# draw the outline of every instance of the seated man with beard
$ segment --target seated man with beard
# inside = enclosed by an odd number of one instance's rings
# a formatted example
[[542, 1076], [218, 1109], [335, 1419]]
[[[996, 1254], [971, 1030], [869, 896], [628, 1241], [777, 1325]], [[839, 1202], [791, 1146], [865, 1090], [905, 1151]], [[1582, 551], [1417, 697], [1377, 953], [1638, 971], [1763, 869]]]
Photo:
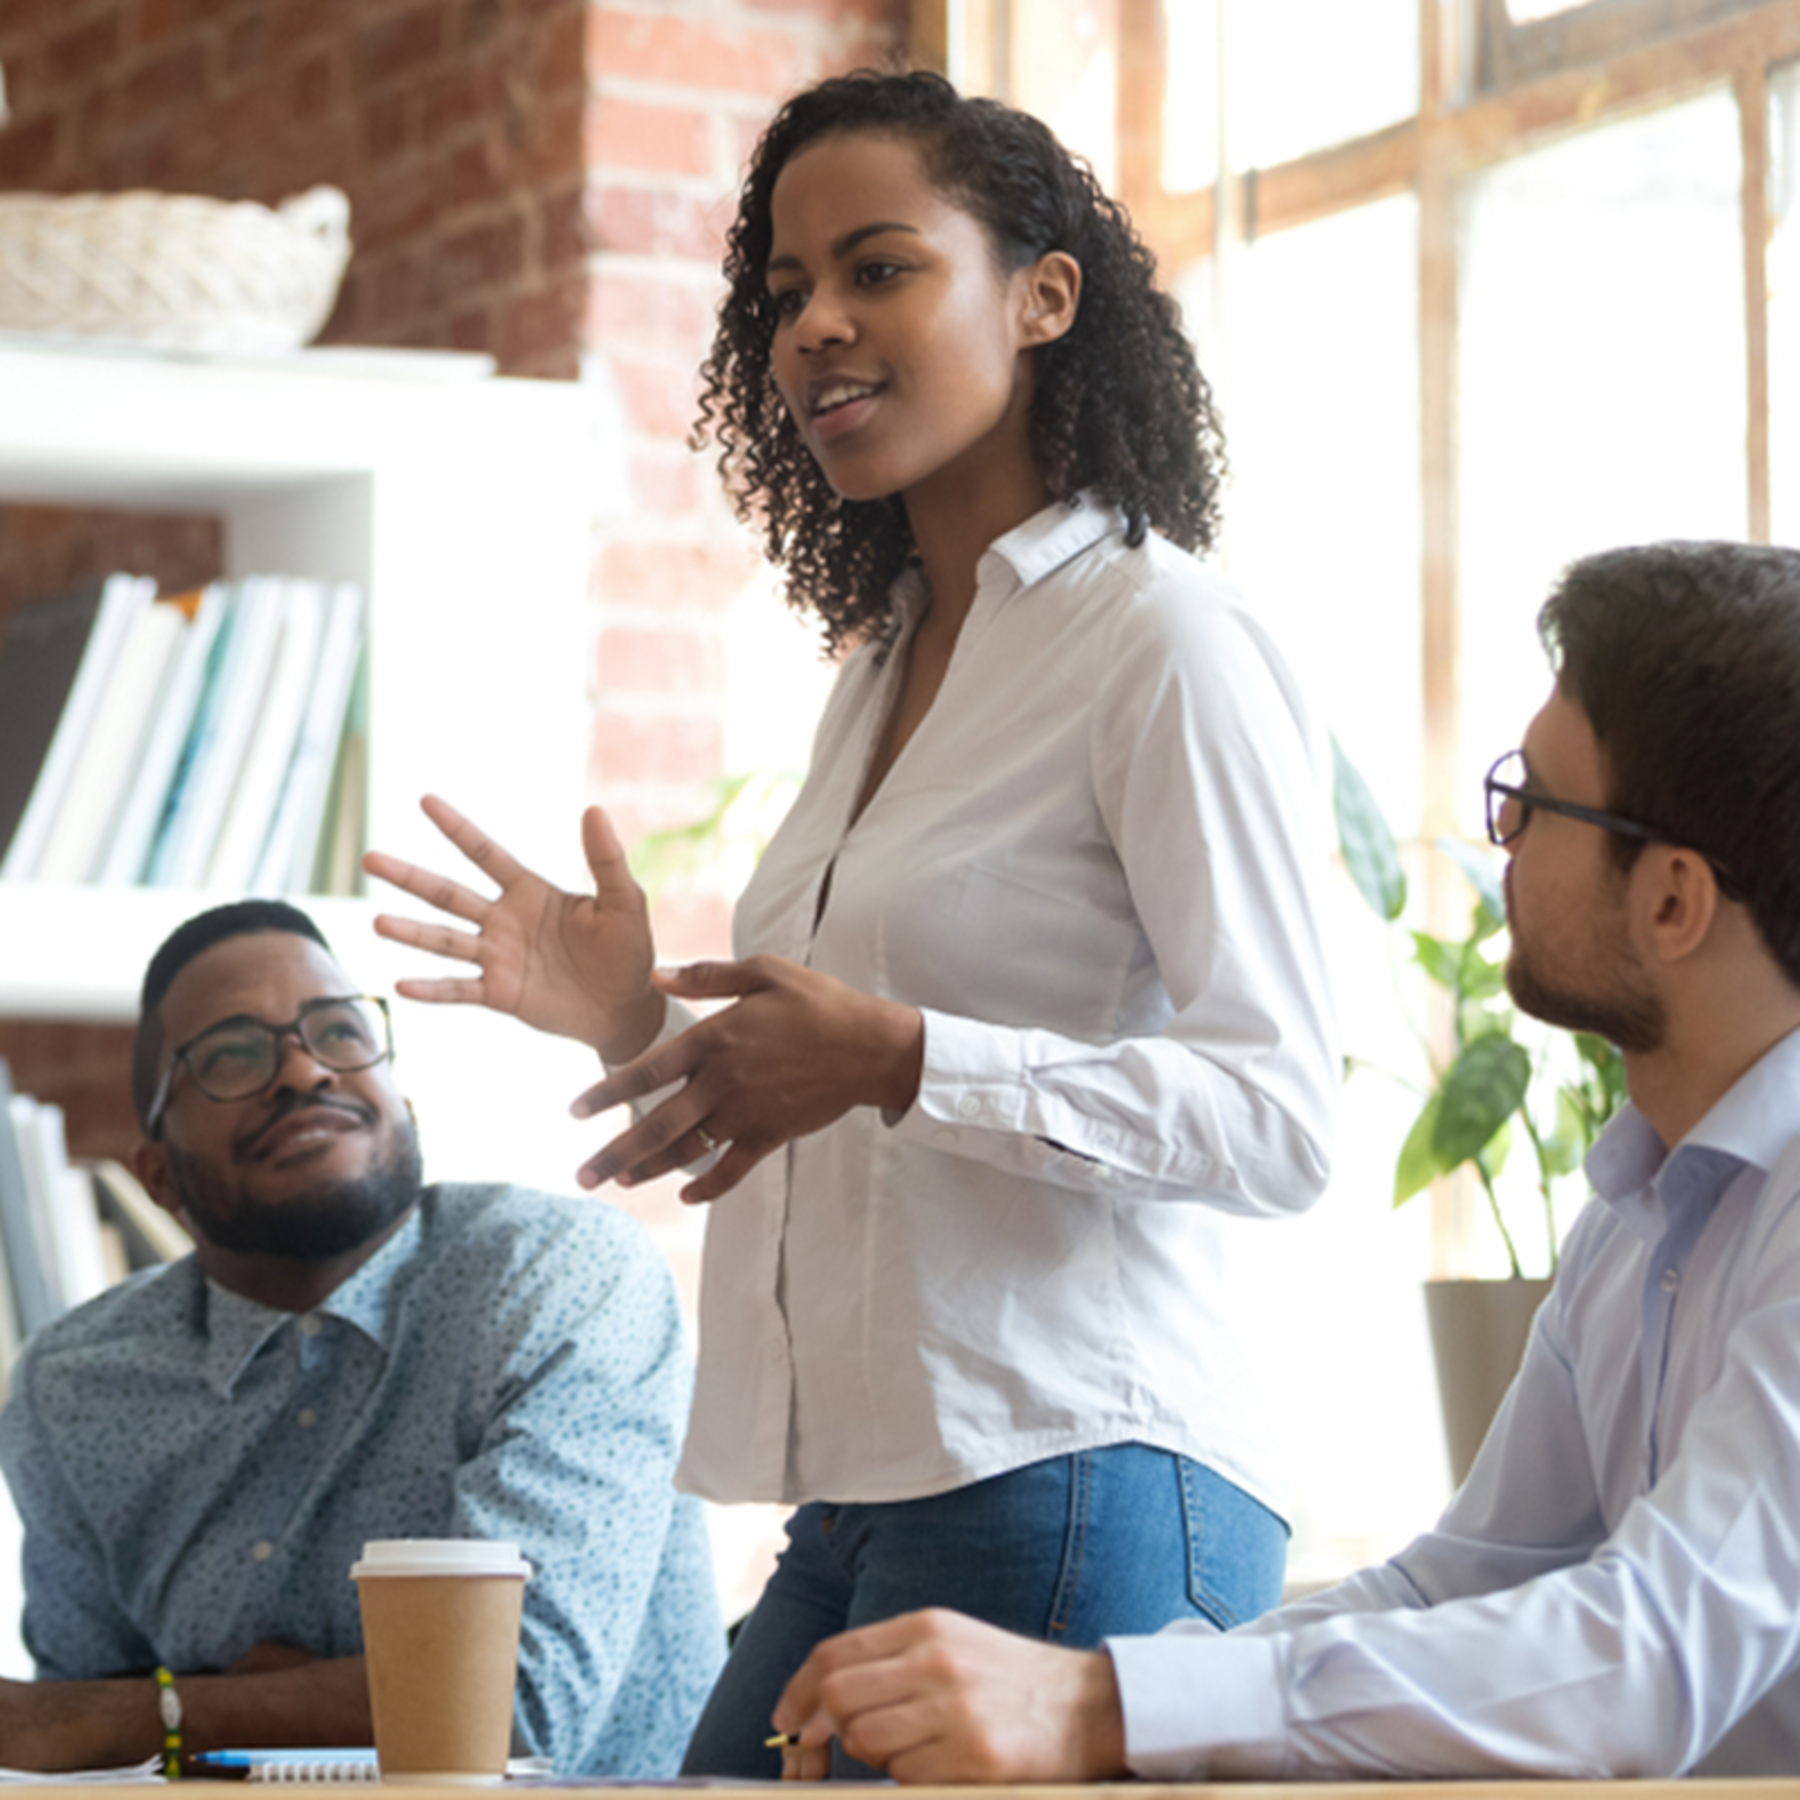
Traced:
[[669, 1271], [636, 1223], [605, 1205], [496, 1186], [422, 1186], [417, 1136], [394, 1076], [386, 1007], [357, 993], [309, 917], [278, 901], [243, 901], [189, 919], [157, 952], [146, 975], [133, 1064], [143, 1184], [196, 1238], [194, 1255], [121, 1284], [37, 1334], [18, 1361], [0, 1428], [0, 1458], [24, 1523], [25, 1638], [40, 1680], [0, 1683], [0, 1764], [47, 1769], [121, 1765], [160, 1753], [167, 1728], [184, 1749], [372, 1742], [352, 1565], [368, 1539], [439, 1536], [514, 1539], [537, 1571], [526, 1587], [514, 1747], [552, 1759], [559, 1774], [672, 1774], [724, 1652], [701, 1515], [670, 1486], [690, 1379]]

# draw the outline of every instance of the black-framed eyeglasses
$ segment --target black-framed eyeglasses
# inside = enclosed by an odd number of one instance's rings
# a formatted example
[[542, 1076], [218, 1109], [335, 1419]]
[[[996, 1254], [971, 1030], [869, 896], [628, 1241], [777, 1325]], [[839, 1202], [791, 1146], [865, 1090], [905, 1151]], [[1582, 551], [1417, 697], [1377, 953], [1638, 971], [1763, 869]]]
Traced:
[[1580, 820], [1617, 834], [1645, 841], [1666, 841], [1663, 833], [1645, 824], [1605, 811], [1546, 796], [1525, 786], [1528, 774], [1522, 752], [1516, 749], [1501, 755], [1484, 778], [1487, 830], [1491, 842], [1502, 849], [1511, 845], [1524, 831], [1535, 809]]
[[[1645, 842], [1674, 843], [1678, 841], [1659, 828], [1611, 812], [1547, 796], [1526, 786], [1528, 775], [1522, 752], [1516, 749], [1501, 755], [1484, 778], [1487, 833], [1495, 847], [1509, 848], [1524, 831], [1534, 810], [1552, 813], [1582, 821], [1612, 833]], [[1721, 892], [1729, 899], [1741, 902], [1744, 892], [1717, 859], [1691, 845], [1709, 863]]]
[[280, 1027], [252, 1017], [231, 1018], [214, 1025], [174, 1050], [147, 1115], [146, 1136], [155, 1141], [168, 1106], [177, 1067], [185, 1066], [199, 1091], [214, 1102], [226, 1102], [251, 1098], [271, 1087], [280, 1070], [285, 1040], [296, 1037], [312, 1060], [337, 1073], [352, 1073], [371, 1067], [392, 1056], [391, 1026], [386, 1001], [378, 996], [325, 997], [307, 1003], [292, 1022]]

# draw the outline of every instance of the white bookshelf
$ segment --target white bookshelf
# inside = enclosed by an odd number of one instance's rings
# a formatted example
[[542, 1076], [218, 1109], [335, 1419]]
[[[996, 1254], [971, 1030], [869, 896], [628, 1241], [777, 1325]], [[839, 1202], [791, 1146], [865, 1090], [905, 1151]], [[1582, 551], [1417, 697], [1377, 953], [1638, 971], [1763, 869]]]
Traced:
[[[588, 531], [605, 457], [591, 392], [577, 384], [494, 379], [485, 358], [406, 352], [313, 351], [276, 359], [223, 361], [0, 341], [0, 500], [210, 514], [223, 520], [226, 576], [269, 571], [358, 580], [368, 597], [370, 670], [369, 842], [432, 867], [455, 866], [416, 804], [424, 791], [443, 793], [526, 859], [565, 883], [581, 879], [578, 826], [587, 754]], [[533, 1130], [591, 1076], [591, 1061], [576, 1047], [539, 1044], [511, 1020], [399, 1006], [400, 1067], [417, 1106], [432, 1173], [498, 1176], [565, 1187], [572, 1167], [559, 1133]], [[175, 923], [226, 894], [0, 883], [0, 1016], [129, 1023], [147, 957]], [[369, 921], [381, 905], [403, 910], [404, 898], [296, 899], [317, 917], [349, 971], [377, 992], [423, 961], [374, 937]]]

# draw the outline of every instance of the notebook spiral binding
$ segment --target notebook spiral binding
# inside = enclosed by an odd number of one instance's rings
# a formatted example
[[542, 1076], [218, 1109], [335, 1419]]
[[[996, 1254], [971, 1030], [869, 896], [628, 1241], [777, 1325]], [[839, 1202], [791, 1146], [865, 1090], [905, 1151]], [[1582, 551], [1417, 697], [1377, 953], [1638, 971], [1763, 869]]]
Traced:
[[301, 1783], [378, 1782], [380, 1777], [378, 1764], [366, 1759], [340, 1761], [324, 1760], [297, 1762], [277, 1761], [259, 1762], [251, 1767], [246, 1777], [247, 1781], [270, 1783]]

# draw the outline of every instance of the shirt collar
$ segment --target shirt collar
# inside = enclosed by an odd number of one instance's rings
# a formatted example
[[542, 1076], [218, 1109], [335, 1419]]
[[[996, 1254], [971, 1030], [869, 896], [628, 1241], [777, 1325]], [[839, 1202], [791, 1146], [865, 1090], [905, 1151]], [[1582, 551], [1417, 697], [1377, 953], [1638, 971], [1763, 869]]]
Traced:
[[1004, 564], [1021, 587], [1030, 587], [1048, 576], [1108, 534], [1123, 527], [1123, 521], [1117, 511], [1081, 493], [1065, 501], [1053, 502], [993, 543], [977, 565], [978, 582], [984, 582], [994, 573], [993, 562]]
[[[264, 1305], [205, 1277], [206, 1380], [222, 1398], [228, 1399], [245, 1370], [275, 1335], [301, 1315]], [[393, 1237], [314, 1309], [314, 1314], [340, 1319], [385, 1349], [392, 1324], [392, 1292], [397, 1274], [417, 1253], [422, 1229], [420, 1210], [417, 1205]]]
[[1728, 1151], [1765, 1172], [1770, 1171], [1793, 1138], [1800, 1111], [1800, 1029], [1781, 1038], [1728, 1089], [1683, 1141]]
[[1677, 1145], [1667, 1151], [1644, 1117], [1629, 1102], [1607, 1126], [1589, 1154], [1584, 1169], [1596, 1193], [1644, 1242], [1658, 1242], [1677, 1211], [1695, 1204], [1710, 1205], [1746, 1165], [1767, 1173], [1793, 1138], [1800, 1101], [1800, 1030], [1781, 1038], [1739, 1078]]
[[[1067, 500], [1052, 500], [1049, 505], [987, 546], [975, 566], [976, 591], [1018, 591], [1040, 582], [1111, 532], [1125, 530], [1125, 517], [1114, 508], [1102, 505], [1089, 494], [1077, 494]], [[930, 599], [924, 572], [915, 561], [903, 569], [888, 594], [904, 633], [915, 625]]]

